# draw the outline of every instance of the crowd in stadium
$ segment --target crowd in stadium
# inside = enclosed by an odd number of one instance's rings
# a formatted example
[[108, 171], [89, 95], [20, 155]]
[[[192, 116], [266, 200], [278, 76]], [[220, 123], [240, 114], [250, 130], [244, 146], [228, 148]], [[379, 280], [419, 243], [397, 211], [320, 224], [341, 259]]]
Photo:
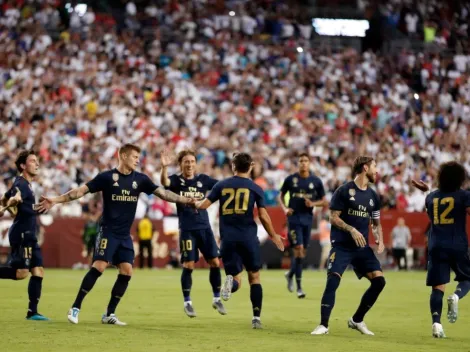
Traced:
[[[376, 158], [380, 175], [377, 185], [385, 207], [420, 212], [424, 206], [424, 195], [408, 186], [410, 178], [432, 181], [440, 163], [453, 159], [460, 160], [470, 172], [470, 57], [467, 52], [468, 8], [464, 6], [455, 18], [447, 18], [441, 1], [421, 2], [418, 11], [422, 30], [433, 21], [439, 36], [456, 34], [456, 53], [452, 56], [402, 51], [392, 57], [346, 49], [338, 53], [311, 46], [312, 28], [309, 19], [283, 7], [282, 2], [266, 7], [256, 7], [256, 2], [240, 2], [233, 8], [202, 12], [199, 8], [204, 1], [161, 1], [140, 10], [131, 1], [127, 4], [122, 20], [116, 27], [113, 19], [71, 6], [66, 17], [56, 9], [56, 1], [3, 1], [0, 23], [0, 182], [0, 193], [4, 192], [15, 174], [14, 159], [20, 148], [34, 148], [41, 156], [41, 176], [35, 186], [37, 194], [60, 194], [90, 179], [102, 169], [116, 166], [116, 149], [124, 142], [135, 143], [143, 148], [142, 170], [158, 182], [160, 165], [159, 154], [165, 147], [175, 151], [189, 147], [197, 151], [200, 171], [221, 179], [230, 175], [229, 159], [234, 151], [250, 152], [258, 162], [253, 177], [265, 191], [268, 204], [273, 205], [283, 179], [296, 170], [296, 154], [307, 151], [312, 157], [312, 170], [323, 180], [328, 196], [351, 175], [350, 165], [357, 154], [367, 154]], [[149, 206], [151, 217], [171, 213], [173, 209], [155, 198], [141, 200], [137, 217]], [[410, 11], [398, 11], [406, 1], [390, 1], [393, 10], [399, 13], [397, 23], [411, 24]], [[82, 208], [74, 203], [54, 210], [73, 216], [81, 215]], [[170, 172], [179, 171], [176, 164]]]

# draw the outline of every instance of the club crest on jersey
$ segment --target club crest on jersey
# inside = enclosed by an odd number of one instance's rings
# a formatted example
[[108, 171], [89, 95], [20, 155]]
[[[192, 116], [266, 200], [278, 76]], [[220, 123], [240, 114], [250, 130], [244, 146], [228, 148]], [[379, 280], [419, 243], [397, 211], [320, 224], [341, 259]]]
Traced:
[[196, 185], [197, 185], [197, 187], [201, 188], [202, 186], [202, 184], [199, 180]]
[[133, 181], [132, 186], [133, 189], [137, 189], [138, 186], [136, 181]]
[[119, 185], [117, 181], [119, 180], [119, 175], [117, 173], [113, 173], [112, 178], [114, 182], [113, 186], [115, 187], [119, 187]]
[[293, 186], [296, 187], [297, 187], [298, 179], [299, 178], [294, 177], [293, 180]]
[[356, 193], [355, 189], [349, 189], [349, 195], [351, 196], [350, 199], [351, 200], [355, 201], [355, 198], [354, 197]]
[[309, 189], [313, 189], [314, 188], [313, 183], [310, 183], [309, 185]]
[[373, 203], [375, 202], [371, 199], [369, 203], [372, 207], [373, 207], [375, 203]]

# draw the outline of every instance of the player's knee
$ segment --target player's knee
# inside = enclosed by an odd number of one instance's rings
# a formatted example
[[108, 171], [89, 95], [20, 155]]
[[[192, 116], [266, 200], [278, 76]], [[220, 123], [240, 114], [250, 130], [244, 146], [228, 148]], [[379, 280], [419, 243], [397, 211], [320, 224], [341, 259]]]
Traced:
[[238, 289], [240, 289], [242, 284], [242, 279], [240, 274], [238, 275], [233, 277], [234, 280], [237, 281], [238, 285]]
[[327, 280], [325, 289], [325, 293], [335, 293], [338, 288], [340, 284], [341, 280], [341, 275], [337, 273], [329, 273], [327, 277]]
[[44, 276], [44, 268], [42, 267], [36, 267], [31, 269], [31, 273], [34, 277], [35, 276], [43, 278]]
[[445, 292], [445, 285], [436, 285], [438, 286], [433, 286], [432, 289], [435, 290], [439, 290], [443, 292]]
[[183, 268], [189, 269], [193, 270], [195, 266], [195, 262], [194, 261], [190, 261], [188, 262], [184, 262], [183, 264]]
[[93, 267], [97, 270], [102, 273], [104, 272], [108, 265], [108, 263], [104, 261], [98, 260], [94, 262], [93, 263], [92, 267]]
[[119, 266], [119, 274], [128, 276], [132, 276], [133, 270], [132, 265], [131, 265], [128, 263], [121, 263]]
[[304, 249], [303, 245], [297, 245], [296, 247], [295, 245], [294, 252], [294, 256], [297, 257], [303, 257], [303, 249]]
[[259, 271], [255, 272], [248, 272], [248, 276], [249, 282], [250, 285], [257, 284], [261, 283], [260, 282], [260, 275]]
[[18, 269], [16, 272], [16, 279], [18, 280], [22, 280], [28, 277], [29, 276], [29, 272], [28, 269]]
[[213, 258], [208, 261], [208, 262], [211, 268], [216, 268], [220, 267], [219, 259], [217, 258]]
[[381, 291], [383, 290], [386, 284], [386, 281], [384, 277], [382, 276], [378, 276], [371, 280], [371, 284], [376, 290]]

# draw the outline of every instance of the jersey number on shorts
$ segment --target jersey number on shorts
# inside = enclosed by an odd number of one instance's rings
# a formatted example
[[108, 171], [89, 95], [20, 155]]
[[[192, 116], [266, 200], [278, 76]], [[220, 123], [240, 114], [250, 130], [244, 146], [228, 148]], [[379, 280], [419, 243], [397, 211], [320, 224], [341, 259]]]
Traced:
[[[447, 217], [450, 212], [454, 209], [455, 202], [454, 198], [450, 197], [446, 197], [446, 198], [439, 199], [437, 198], [433, 199], [433, 223], [436, 225], [454, 224], [454, 218], [449, 218]], [[439, 215], [439, 204], [443, 206], [447, 204], [447, 206], [443, 212]]]
[[181, 241], [182, 249], [183, 253], [185, 251], [191, 251], [192, 249], [192, 241], [190, 240], [183, 240], [184, 241]]
[[226, 188], [222, 190], [222, 196], [228, 196], [227, 200], [224, 203], [222, 207], [222, 215], [243, 214], [245, 214], [248, 209], [249, 198], [250, 194], [250, 190], [246, 188], [232, 189], [234, 188]]
[[24, 247], [24, 258], [27, 259], [31, 259], [32, 257], [32, 247]]

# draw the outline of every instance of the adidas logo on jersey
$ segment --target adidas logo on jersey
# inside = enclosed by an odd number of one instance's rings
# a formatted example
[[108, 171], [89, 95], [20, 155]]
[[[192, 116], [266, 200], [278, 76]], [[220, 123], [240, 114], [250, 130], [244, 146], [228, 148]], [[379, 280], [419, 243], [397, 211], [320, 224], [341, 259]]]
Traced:
[[118, 182], [116, 182], [112, 185], [115, 187], [119, 187], [119, 186]]

